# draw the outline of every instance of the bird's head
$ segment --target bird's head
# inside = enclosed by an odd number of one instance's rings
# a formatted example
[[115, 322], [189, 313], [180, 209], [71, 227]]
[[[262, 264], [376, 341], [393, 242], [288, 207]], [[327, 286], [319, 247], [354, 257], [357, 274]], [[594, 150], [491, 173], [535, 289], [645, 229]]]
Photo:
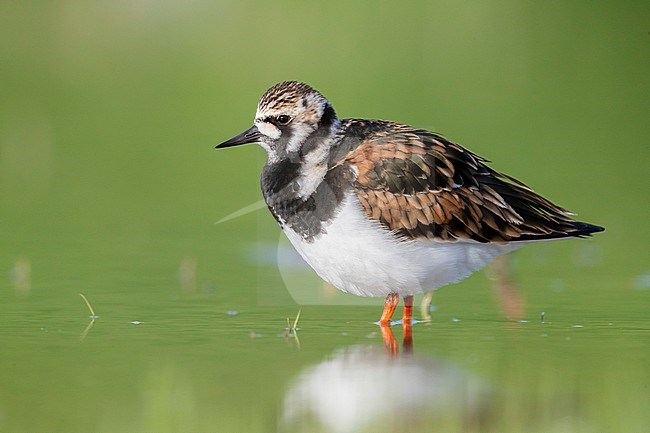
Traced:
[[294, 81], [287, 81], [275, 85], [265, 92], [258, 104], [253, 127], [215, 147], [222, 148], [257, 142], [268, 152], [270, 161], [293, 157], [302, 153], [303, 147], [309, 138], [325, 138], [331, 134], [332, 128], [338, 121], [336, 114], [330, 103], [320, 93], [306, 84]]

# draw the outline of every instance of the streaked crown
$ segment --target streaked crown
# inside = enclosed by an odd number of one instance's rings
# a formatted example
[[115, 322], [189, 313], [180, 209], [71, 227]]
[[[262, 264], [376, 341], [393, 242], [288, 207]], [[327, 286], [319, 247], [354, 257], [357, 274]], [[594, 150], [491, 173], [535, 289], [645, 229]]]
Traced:
[[261, 134], [261, 143], [267, 150], [271, 156], [280, 153], [290, 153], [298, 151], [307, 138], [320, 127], [325, 126], [329, 129], [332, 124], [337, 121], [335, 113], [331, 105], [321, 93], [304, 83], [293, 81], [286, 81], [275, 85], [266, 91], [259, 101], [254, 122]]

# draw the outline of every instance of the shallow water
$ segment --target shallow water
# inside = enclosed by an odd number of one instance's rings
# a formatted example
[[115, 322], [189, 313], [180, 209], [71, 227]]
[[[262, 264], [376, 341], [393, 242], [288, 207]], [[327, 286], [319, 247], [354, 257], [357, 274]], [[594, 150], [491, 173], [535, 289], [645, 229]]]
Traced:
[[[67, 1], [38, 5], [5, 1], [0, 8], [0, 268], [0, 432], [360, 432], [391, 431], [562, 432], [645, 431], [650, 423], [650, 320], [650, 281], [648, 175], [650, 123], [647, 5], [578, 3], [545, 5], [499, 1], [467, 5], [450, 2], [420, 2], [371, 8], [347, 3], [280, 8], [268, 2], [167, 2], [165, 8], [141, 2], [85, 3]], [[375, 325], [383, 301], [346, 296], [323, 284], [294, 254], [266, 209], [260, 209], [259, 175], [264, 151], [252, 146], [217, 153], [212, 146], [250, 126], [257, 97], [273, 82], [297, 78], [311, 82], [332, 100], [340, 115], [392, 119], [436, 130], [494, 161], [494, 167], [522, 179], [548, 198], [579, 212], [579, 218], [608, 228], [593, 238], [527, 246], [485, 271], [434, 293], [431, 307], [416, 311], [411, 341], [399, 323], [389, 333]], [[300, 311], [297, 332], [286, 331]], [[244, 208], [250, 210], [230, 220], [225, 217]]]
[[[3, 293], [0, 413], [4, 431], [372, 431], [414, 431], [435, 428], [445, 431], [637, 431], [648, 423], [648, 353], [647, 290], [623, 288], [607, 280], [591, 280], [589, 290], [572, 285], [570, 275], [560, 290], [556, 277], [532, 279], [528, 285], [513, 283], [505, 293], [482, 273], [464, 283], [435, 293], [429, 321], [414, 324], [411, 344], [403, 342], [402, 325], [392, 326], [400, 353], [389, 353], [379, 327], [374, 324], [381, 306], [264, 306], [255, 301], [255, 284], [208, 283], [199, 278], [192, 288], [170, 269], [165, 277], [148, 277], [142, 263], [134, 265], [135, 273], [111, 274], [108, 268], [121, 259], [108, 256], [96, 271], [110, 287], [97, 288], [71, 280], [54, 287], [34, 281], [28, 294]], [[300, 309], [299, 330], [292, 334], [286, 330], [288, 318], [293, 322]], [[93, 320], [78, 292], [84, 292], [98, 317]], [[535, 257], [520, 253], [513, 261], [520, 266]], [[516, 320], [504, 318], [505, 313], [522, 315]], [[32, 263], [33, 280], [39, 273], [37, 264]]]

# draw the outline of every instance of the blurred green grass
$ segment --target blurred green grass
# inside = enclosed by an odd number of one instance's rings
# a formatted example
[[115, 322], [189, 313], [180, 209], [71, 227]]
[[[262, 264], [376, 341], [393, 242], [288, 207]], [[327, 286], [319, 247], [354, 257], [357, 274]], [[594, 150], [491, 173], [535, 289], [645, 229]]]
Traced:
[[[648, 159], [649, 36], [647, 32], [647, 9], [640, 3], [617, 4], [508, 2], [462, 3], [358, 4], [352, 7], [336, 2], [320, 5], [218, 2], [166, 3], [164, 8], [148, 4], [66, 2], [35, 4], [6, 1], [2, 7], [2, 102], [0, 108], [2, 131], [2, 209], [4, 216], [25, 225], [24, 213], [41, 213], [50, 226], [71, 221], [86, 227], [110, 220], [143, 225], [164, 221], [170, 226], [209, 221], [258, 199], [257, 180], [263, 154], [257, 147], [217, 155], [211, 145], [249, 125], [258, 96], [271, 84], [286, 79], [301, 79], [314, 85], [330, 97], [342, 117], [386, 118], [436, 130], [496, 162], [495, 167], [519, 177], [544, 194], [577, 211], [581, 217], [610, 227], [614, 235], [626, 225], [648, 233], [642, 223], [648, 216], [646, 171]], [[632, 246], [639, 234], [629, 231], [617, 237]]]

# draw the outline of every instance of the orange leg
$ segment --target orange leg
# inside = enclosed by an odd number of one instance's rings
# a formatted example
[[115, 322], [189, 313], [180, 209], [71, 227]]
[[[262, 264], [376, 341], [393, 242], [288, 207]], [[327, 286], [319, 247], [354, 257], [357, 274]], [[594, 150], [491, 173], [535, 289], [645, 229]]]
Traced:
[[399, 351], [398, 343], [389, 325], [381, 325], [380, 327], [385, 348], [387, 355], [392, 356], [397, 356]]
[[408, 324], [408, 325], [412, 324], [413, 304], [413, 295], [409, 295], [404, 297], [404, 309], [402, 323], [404, 324]]
[[399, 295], [396, 293], [392, 293], [386, 296], [385, 301], [384, 307], [379, 323], [382, 326], [386, 326], [390, 325], [392, 316], [399, 302]]
[[404, 354], [409, 354], [413, 353], [413, 341], [412, 328], [412, 324], [404, 322], [403, 325], [403, 350]]
[[413, 296], [409, 295], [404, 297], [404, 310], [402, 322], [403, 330], [403, 345], [404, 353], [408, 354], [413, 352], [412, 322], [413, 302]]

